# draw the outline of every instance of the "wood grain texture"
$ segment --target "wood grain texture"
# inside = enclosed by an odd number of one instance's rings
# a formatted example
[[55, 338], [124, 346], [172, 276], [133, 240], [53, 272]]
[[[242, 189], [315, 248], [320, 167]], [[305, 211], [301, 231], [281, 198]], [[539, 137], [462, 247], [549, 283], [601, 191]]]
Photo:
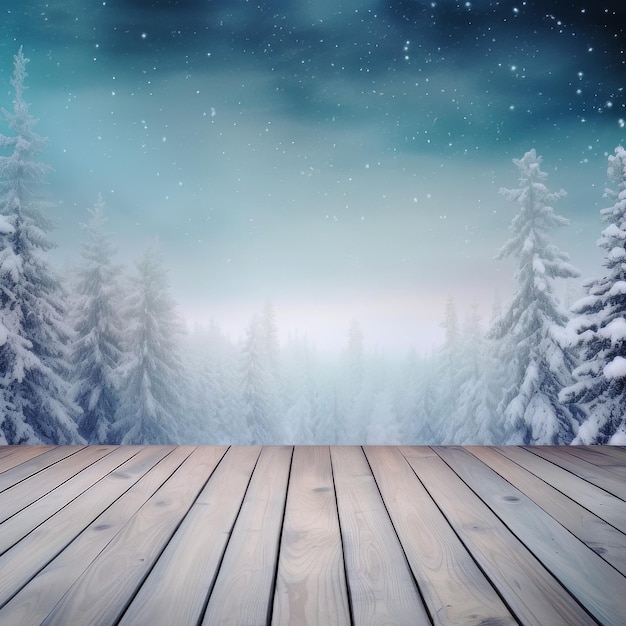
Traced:
[[160, 488], [136, 513], [91, 564], [45, 619], [43, 624], [64, 626], [70, 624], [110, 625], [116, 622], [120, 617], [189, 509], [225, 452], [222, 447], [202, 447], [195, 450]]
[[513, 485], [528, 496], [560, 524], [624, 575], [626, 575], [626, 535], [604, 521], [557, 490], [492, 448], [472, 445], [468, 450]]
[[524, 449], [513, 446], [496, 447], [500, 453], [514, 461], [586, 508], [622, 532], [626, 534], [626, 509], [624, 501], [547, 460]]
[[122, 448], [116, 447], [112, 451], [37, 500], [11, 517], [2, 524], [2, 531], [0, 535], [0, 555], [6, 551], [42, 523], [118, 467], [140, 451], [141, 447], [128, 447]]
[[556, 626], [589, 625], [597, 623], [526, 548], [482, 501], [441, 458], [428, 457], [408, 459], [416, 474], [443, 512], [449, 523], [482, 569], [492, 581], [507, 604], [521, 623], [539, 626]]
[[[40, 624], [83, 573], [88, 566], [146, 502], [180, 466], [194, 448], [189, 446], [179, 447], [151, 446], [145, 448], [117, 471], [100, 483], [98, 490], [90, 490], [41, 527], [45, 531], [34, 544], [25, 546], [25, 550], [6, 568], [14, 581], [16, 569], [22, 567], [24, 556], [36, 562], [39, 568], [48, 563], [35, 577], [0, 610], [0, 624]], [[59, 545], [73, 537], [65, 549], [59, 552]], [[92, 510], [97, 516], [94, 520], [91, 516]], [[56, 553], [56, 557], [50, 560], [50, 555]]]
[[626, 500], [626, 482], [624, 478], [605, 468], [593, 464], [585, 460], [574, 459], [565, 449], [558, 447], [540, 447], [525, 448], [539, 456], [558, 465], [569, 472], [609, 492], [623, 500]]
[[53, 490], [60, 484], [70, 479], [106, 455], [111, 453], [115, 449], [111, 446], [85, 447], [70, 456], [60, 460], [52, 466], [48, 467], [7, 489], [0, 494], [0, 523]]
[[435, 624], [446, 626], [466, 626], [482, 624], [503, 625], [518, 624], [511, 614], [447, 521], [398, 449], [393, 447], [366, 447], [365, 452], [384, 501], [414, 575], [419, 584], [427, 606]]
[[279, 447], [264, 447], [255, 468], [237, 521], [230, 538], [218, 576], [210, 596], [203, 621], [204, 626], [222, 625], [243, 626], [255, 626], [268, 623], [271, 613], [279, 544], [285, 505], [290, 468], [293, 449], [287, 446]]
[[[125, 480], [115, 477], [115, 472], [107, 478], [110, 488], [103, 484], [97, 489], [90, 489], [40, 525], [0, 557], [0, 606], [7, 602], [14, 594], [68, 545], [85, 527], [93, 519], [132, 484], [132, 477]], [[132, 458], [126, 465], [132, 465]], [[80, 519], [80, 525], [75, 524]]]
[[626, 465], [626, 446], [602, 445], [572, 445], [565, 448], [570, 449], [586, 450], [590, 452], [594, 452], [600, 456], [607, 458], [612, 458], [624, 465]]
[[605, 468], [618, 473], [621, 477], [626, 477], [626, 457], [622, 452], [618, 458], [611, 453], [613, 446], [568, 446], [564, 449], [567, 453], [577, 458], [585, 460], [594, 465]]
[[351, 600], [353, 623], [359, 625], [377, 625], [431, 624], [425, 609], [403, 551], [390, 520], [366, 459], [361, 447], [331, 447], [331, 457], [342, 537], [348, 589]]
[[21, 449], [26, 449], [26, 446], [10, 445], [0, 445], [0, 460], [6, 456], [13, 454]]
[[624, 618], [623, 595], [626, 591], [626, 578], [581, 541], [572, 541], [570, 533], [531, 499], [462, 447], [440, 447], [436, 451], [452, 468], [494, 512], [563, 585], [602, 623], [617, 624]]
[[40, 472], [41, 470], [54, 464], [60, 460], [75, 454], [83, 448], [82, 446], [60, 446], [52, 448], [41, 454], [32, 455], [33, 457], [0, 474], [0, 494], [9, 488], [14, 487], [24, 480]]
[[253, 470], [261, 450], [260, 447], [238, 447], [229, 449], [189, 511], [120, 621], [120, 625], [130, 626], [141, 623], [157, 626], [195, 626], [199, 621], [215, 579], [228, 540], [247, 488]]
[[[625, 554], [626, 502], [604, 488], [621, 478], [626, 468], [626, 449], [589, 446], [528, 450], [517, 447], [378, 447], [374, 448], [266, 447], [259, 449], [193, 446], [151, 446], [125, 447], [67, 446], [47, 448], [0, 448], [0, 500], [11, 508], [0, 529], [0, 625], [43, 624], [164, 624], [289, 624], [418, 623], [427, 616], [433, 624], [505, 624], [572, 625], [626, 623]], [[415, 612], [406, 608], [413, 601], [418, 602]], [[17, 506], [7, 494], [17, 496]]]
[[280, 555], [273, 606], [272, 625], [301, 625], [326, 624], [330, 626], [350, 625], [350, 616], [341, 541], [330, 458], [329, 447], [296, 447], [293, 457], [280, 549]]
[[24, 463], [37, 456], [51, 450], [54, 446], [8, 446], [0, 449], [0, 474], [22, 463]]

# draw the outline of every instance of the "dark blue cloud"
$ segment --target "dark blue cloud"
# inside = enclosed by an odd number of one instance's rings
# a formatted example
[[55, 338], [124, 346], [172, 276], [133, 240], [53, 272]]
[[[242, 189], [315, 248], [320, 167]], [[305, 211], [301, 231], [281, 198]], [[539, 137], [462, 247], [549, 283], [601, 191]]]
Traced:
[[[277, 112], [316, 123], [361, 121], [393, 129], [405, 146], [413, 144], [415, 110], [430, 124], [439, 119], [432, 133], [466, 138], [467, 145], [486, 137], [509, 143], [530, 132], [559, 128], [570, 120], [585, 120], [586, 124], [615, 124], [626, 114], [624, 32], [626, 9], [623, 3], [541, 2], [434, 1], [360, 2], [286, 1], [262, 2], [191, 0], [109, 0], [88, 5], [77, 0], [58, 1], [47, 6], [12, 0], [3, 23], [3, 41], [30, 42], [72, 60], [72, 68], [66, 77], [68, 86], [102, 81], [102, 72], [110, 68], [139, 82], [148, 74], [188, 71], [205, 74], [224, 72], [257, 72], [264, 75]], [[92, 56], [101, 61], [94, 67]]]

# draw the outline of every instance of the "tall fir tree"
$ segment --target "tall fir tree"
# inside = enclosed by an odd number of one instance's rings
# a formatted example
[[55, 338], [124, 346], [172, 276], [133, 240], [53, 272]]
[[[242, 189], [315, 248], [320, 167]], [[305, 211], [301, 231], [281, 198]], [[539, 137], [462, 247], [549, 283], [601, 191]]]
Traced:
[[167, 272], [163, 264], [159, 247], [155, 242], [151, 242], [136, 266], [137, 272], [133, 278], [125, 312], [128, 333], [125, 340], [130, 353], [127, 361], [121, 368], [123, 380], [119, 402], [111, 429], [111, 443], [132, 444], [175, 444], [180, 442], [180, 422], [183, 418], [184, 379], [179, 351], [179, 341], [183, 331], [176, 309], [176, 304], [170, 294]]
[[501, 443], [518, 444], [562, 444], [572, 442], [582, 416], [575, 406], [560, 404], [557, 394], [570, 383], [573, 356], [563, 345], [563, 329], [569, 318], [554, 294], [553, 279], [579, 276], [577, 270], [569, 264], [567, 255], [549, 241], [548, 231], [569, 224], [567, 219], [555, 213], [552, 206], [565, 192], [551, 193], [543, 182], [547, 176], [540, 168], [541, 161], [534, 149], [514, 161], [520, 172], [520, 186], [515, 189], [502, 189], [501, 193], [520, 207], [511, 224], [512, 236], [499, 251], [498, 258], [513, 257], [519, 262], [515, 274], [517, 288], [510, 303], [495, 322], [491, 334], [499, 342], [498, 353], [506, 378], [503, 400], [498, 410], [503, 416]]
[[[444, 342], [437, 352], [433, 368], [435, 376], [430, 382], [433, 387], [432, 392], [436, 400], [431, 414], [424, 417], [430, 422], [437, 443], [449, 443], [455, 440], [454, 434], [456, 430], [455, 423], [458, 401], [458, 389], [462, 381], [460, 375], [459, 368], [461, 337], [459, 326], [456, 304], [453, 297], [449, 297], [446, 302], [445, 317], [440, 326], [445, 329], [445, 337]], [[446, 433], [452, 432], [452, 440], [447, 440]]]
[[277, 390], [280, 386], [280, 348], [278, 336], [278, 331], [276, 323], [276, 315], [273, 305], [268, 300], [263, 309], [260, 322], [261, 326], [261, 330], [264, 346], [264, 350], [270, 374], [275, 380]]
[[118, 404], [117, 370], [122, 358], [123, 344], [119, 312], [120, 306], [120, 286], [117, 279], [120, 269], [112, 264], [113, 248], [109, 235], [105, 230], [106, 222], [104, 201], [100, 195], [93, 209], [89, 209], [90, 219], [85, 228], [87, 236], [82, 248], [82, 261], [78, 275], [73, 306], [75, 338], [72, 345], [71, 360], [74, 375], [73, 380], [74, 398], [83, 411], [79, 424], [79, 433], [90, 443], [109, 443], [109, 430]]
[[614, 155], [610, 155], [607, 174], [610, 181], [616, 188], [606, 190], [606, 197], [615, 200], [613, 205], [601, 211], [602, 219], [609, 224], [602, 232], [598, 244], [605, 252], [603, 265], [607, 269], [604, 277], [590, 281], [584, 284], [588, 295], [573, 305], [572, 309], [576, 316], [570, 325], [574, 332], [571, 343], [580, 349], [582, 362], [574, 371], [575, 383], [562, 391], [562, 399], [569, 402], [574, 401], [580, 403], [588, 413], [588, 417], [582, 425], [575, 443], [588, 444], [614, 443], [626, 446], [626, 150], [618, 145]]
[[457, 398], [455, 411], [448, 421], [442, 443], [461, 444], [465, 445], [476, 444], [488, 445], [494, 443], [493, 426], [496, 421], [497, 393], [498, 374], [492, 354], [491, 343], [485, 336], [482, 330], [477, 304], [473, 304], [470, 309], [458, 350], [455, 368], [458, 372], [456, 386], [453, 392]]
[[311, 444], [319, 440], [325, 440], [326, 434], [320, 431], [321, 424], [318, 412], [319, 393], [313, 370], [312, 354], [306, 336], [300, 338], [297, 334], [288, 340], [283, 358], [284, 367], [283, 386], [285, 393], [283, 397], [284, 415], [283, 433], [286, 441], [301, 444]]
[[67, 313], [60, 281], [49, 266], [45, 254], [54, 246], [48, 236], [54, 225], [47, 211], [48, 206], [40, 197], [39, 190], [50, 168], [37, 159], [48, 142], [35, 131], [36, 120], [29, 112], [29, 106], [24, 99], [27, 60], [21, 48], [14, 58], [14, 69], [11, 84], [15, 92], [12, 112], [2, 110], [13, 136], [0, 135], [0, 149], [9, 149], [10, 156], [0, 156], [0, 213], [3, 217], [0, 233], [0, 441], [12, 444], [26, 443], [67, 444], [82, 442], [75, 423], [81, 411], [72, 400], [69, 386], [68, 345], [71, 331], [64, 321]]
[[217, 378], [217, 392], [214, 398], [217, 409], [218, 430], [222, 432], [222, 442], [237, 442], [241, 432], [241, 405], [239, 393], [239, 386], [240, 380], [239, 376], [240, 356], [238, 348], [222, 333], [216, 323], [212, 320], [208, 330], [208, 337], [207, 354], [211, 356]]
[[422, 361], [414, 348], [410, 348], [404, 361], [401, 366], [396, 382], [394, 404], [397, 408], [398, 419], [401, 439], [407, 446], [418, 442], [417, 434], [419, 430], [418, 420], [421, 418], [418, 412], [421, 396]]
[[255, 315], [249, 324], [242, 348], [241, 379], [241, 394], [244, 422], [241, 436], [244, 444], [264, 444], [276, 442], [276, 417], [272, 412], [272, 399], [275, 393], [272, 387], [273, 379], [270, 370], [266, 339], [262, 321], [259, 316]]
[[199, 444], [222, 443], [223, 434], [217, 426], [217, 401], [218, 397], [217, 374], [214, 364], [208, 349], [207, 333], [204, 328], [197, 326], [184, 338], [183, 349], [189, 378], [187, 387], [189, 392], [185, 404], [185, 417], [181, 441]]

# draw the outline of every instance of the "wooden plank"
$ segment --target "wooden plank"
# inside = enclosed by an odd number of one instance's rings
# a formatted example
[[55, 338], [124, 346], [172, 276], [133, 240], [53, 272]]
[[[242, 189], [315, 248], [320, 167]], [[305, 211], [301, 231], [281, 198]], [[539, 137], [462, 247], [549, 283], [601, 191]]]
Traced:
[[531, 447], [525, 448], [533, 453], [553, 463], [616, 496], [623, 500], [626, 500], [626, 482], [623, 477], [619, 476], [604, 468], [592, 464], [582, 459], [574, 459], [566, 452], [559, 447]]
[[583, 448], [594, 451], [603, 456], [613, 458], [619, 462], [626, 463], [626, 447], [622, 446], [604, 445], [590, 445], [586, 446], [568, 446], [577, 449]]
[[90, 565], [42, 623], [49, 625], [86, 624], [111, 624], [116, 623], [191, 506], [225, 452], [225, 448], [204, 446], [196, 449], [150, 499], [139, 510]]
[[[130, 469], [119, 470], [109, 475], [108, 484], [112, 493], [107, 493], [107, 489], [100, 484], [98, 489], [90, 489], [30, 533], [23, 539], [0, 557], [0, 606], [6, 602], [70, 542], [112, 501], [127, 489], [137, 478], [133, 479], [132, 464], [135, 459], [131, 458], [124, 467], [131, 465]], [[119, 473], [126, 473], [130, 478], [120, 478]]]
[[607, 468], [612, 471], [619, 470], [619, 476], [626, 477], [626, 456], [620, 455], [623, 458], [617, 458], [608, 452], [614, 447], [610, 446], [564, 446], [563, 449], [569, 454], [585, 460], [595, 465]]
[[473, 446], [467, 449], [510, 483], [528, 496], [559, 523], [623, 574], [626, 575], [626, 535], [617, 530], [577, 503], [492, 448], [488, 447]]
[[[20, 545], [23, 549], [7, 567], [0, 566], [0, 573], [7, 570], [8, 578], [17, 590], [22, 586], [15, 583], [15, 576], [24, 577], [23, 571], [38, 571], [35, 567], [28, 568], [23, 562], [34, 561], [40, 567], [48, 562], [47, 566], [28, 582], [0, 611], [0, 624], [40, 624], [63, 596], [79, 578], [88, 566], [146, 502], [187, 458], [195, 447], [185, 446], [177, 447], [151, 446], [147, 447], [99, 484], [97, 490], [90, 490], [30, 535]], [[30, 542], [34, 534], [41, 533], [36, 542]], [[118, 493], [123, 494], [116, 499]]]
[[52, 449], [54, 446], [10, 446], [2, 450], [2, 455], [0, 459], [0, 474], [12, 468]]
[[435, 624], [446, 626], [462, 624], [518, 624], [452, 529], [443, 515], [398, 449], [394, 447], [366, 447], [365, 452], [384, 501], [407, 558]]
[[435, 455], [430, 457], [409, 457], [408, 461], [461, 540], [493, 584], [518, 620], [524, 624], [562, 626], [596, 624], [595, 620], [588, 614], [500, 520], [442, 459]]
[[255, 626], [269, 623], [271, 611], [278, 556], [278, 549], [285, 507], [288, 481], [293, 448], [285, 447], [264, 447], [254, 472], [224, 556], [215, 584], [211, 593], [203, 621], [203, 626], [212, 626], [216, 624], [232, 624], [236, 626]]
[[142, 623], [154, 626], [195, 626], [201, 617], [234, 524], [261, 449], [257, 447], [238, 447], [229, 449], [161, 555], [120, 621], [120, 626]]
[[[595, 616], [606, 624], [619, 618], [615, 607], [626, 609], [626, 595], [575, 556], [582, 551], [600, 562], [594, 551], [614, 567], [615, 580], [624, 582], [625, 538], [615, 527], [626, 524], [626, 502], [546, 459], [525, 449], [453, 448], [463, 480], [430, 447], [402, 448], [405, 458], [392, 448], [361, 449], [341, 448], [328, 448], [294, 449], [292, 474], [288, 474], [290, 448], [264, 448], [238, 510], [249, 472], [238, 463], [226, 464], [234, 449], [218, 464], [224, 474], [204, 472], [205, 484], [196, 476], [199, 493], [213, 495], [205, 502], [183, 494], [189, 487], [182, 463], [197, 448], [147, 447], [115, 469], [132, 450], [117, 447], [76, 473], [68, 453], [84, 464], [90, 452], [86, 447], [53, 448], [45, 451], [20, 447], [16, 450], [0, 449], [0, 461], [13, 459], [0, 479], [12, 472], [15, 483], [4, 484], [29, 503], [0, 524], [0, 543], [9, 549], [0, 556], [0, 624], [83, 623], [195, 623], [214, 624], [306, 623], [343, 624], [382, 620], [386, 612], [404, 623], [418, 623], [419, 611], [404, 620], [390, 607], [408, 571], [417, 598], [416, 578], [433, 623], [511, 623], [511, 614], [523, 624], [583, 624], [596, 622], [582, 607], [578, 589], [568, 592], [531, 551], [554, 551], [552, 558], [573, 564], [614, 614]], [[619, 457], [587, 447], [555, 449], [560, 458], [597, 476], [622, 473]], [[475, 573], [487, 591], [484, 605], [463, 587]], [[495, 595], [490, 583], [501, 593], [503, 613], [485, 613]], [[164, 598], [180, 608], [173, 616], [150, 605]], [[515, 488], [530, 498], [535, 507], [504, 498], [519, 496]], [[517, 523], [528, 533], [529, 550], [519, 541]], [[143, 593], [148, 611], [131, 614]], [[365, 598], [364, 606], [388, 605], [368, 615], [358, 605]], [[506, 518], [506, 524], [484, 503], [485, 499]], [[186, 584], [184, 566], [196, 560]], [[189, 509], [170, 500], [192, 501]], [[474, 483], [482, 499], [462, 480]], [[53, 489], [36, 488], [39, 479]], [[389, 547], [398, 554], [380, 554]]]
[[330, 458], [329, 447], [296, 447], [293, 458], [280, 549], [279, 561], [273, 607], [272, 624], [303, 625], [324, 623], [330, 626], [351, 624], [339, 525]]
[[578, 540], [572, 540], [571, 534], [527, 496], [509, 483], [462, 447], [439, 447], [436, 451], [513, 532], [544, 565], [581, 603], [584, 607], [602, 623], [617, 624], [623, 617], [625, 608], [623, 595], [626, 591], [626, 579], [596, 553]]
[[622, 500], [562, 468], [522, 448], [514, 446], [503, 446], [496, 448], [500, 453], [514, 461], [586, 508], [622, 532], [626, 533], [626, 508]]
[[0, 527], [0, 554], [2, 554], [47, 519], [134, 455], [139, 452], [140, 447], [116, 447], [110, 453], [99, 459], [94, 463], [7, 520]]
[[347, 581], [354, 623], [361, 625], [387, 624], [391, 625], [414, 624], [431, 624], [403, 551], [390, 520], [366, 459], [360, 447], [331, 447], [331, 457], [343, 547]]
[[71, 455], [75, 454], [82, 449], [84, 449], [84, 446], [57, 446], [47, 451], [0, 474], [0, 493], [46, 468]]
[[0, 459], [15, 452], [19, 449], [19, 446], [11, 445], [0, 445]]
[[53, 490], [59, 485], [68, 480], [98, 460], [113, 451], [113, 446], [90, 446], [82, 449], [68, 457], [60, 460], [53, 465], [8, 488], [0, 494], [0, 522], [2, 522]]
[[399, 446], [398, 449], [403, 456], [408, 460], [417, 459], [434, 458], [438, 458], [432, 447], [428, 446]]

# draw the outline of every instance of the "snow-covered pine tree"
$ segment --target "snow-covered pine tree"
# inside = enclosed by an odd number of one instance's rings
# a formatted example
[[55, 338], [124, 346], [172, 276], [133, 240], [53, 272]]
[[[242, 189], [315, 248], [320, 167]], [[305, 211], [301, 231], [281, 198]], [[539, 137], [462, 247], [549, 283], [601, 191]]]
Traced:
[[392, 391], [389, 386], [383, 386], [375, 395], [373, 401], [372, 414], [370, 422], [367, 427], [366, 443], [369, 445], [398, 445], [402, 443], [400, 431], [400, 426], [394, 404]]
[[197, 324], [192, 331], [184, 338], [183, 347], [188, 373], [188, 391], [185, 408], [185, 418], [181, 435], [182, 441], [198, 444], [221, 444], [225, 437], [218, 424], [218, 393], [217, 374], [214, 361], [208, 347], [209, 343], [206, 330]]
[[288, 340], [283, 358], [284, 369], [283, 384], [284, 392], [283, 401], [285, 419], [283, 426], [283, 431], [286, 441], [298, 444], [312, 444], [322, 441], [326, 442], [326, 435], [321, 430], [319, 407], [319, 395], [318, 382], [314, 374], [314, 365], [311, 351], [306, 336], [300, 338], [296, 332], [296, 336], [290, 336]]
[[12, 444], [68, 444], [82, 442], [75, 423], [81, 411], [73, 401], [68, 381], [67, 347], [71, 331], [64, 321], [66, 314], [61, 283], [46, 261], [46, 253], [54, 246], [48, 236], [54, 225], [46, 211], [47, 205], [40, 197], [39, 190], [50, 168], [37, 159], [48, 142], [35, 131], [36, 120], [29, 112], [29, 106], [24, 99], [27, 60], [21, 48], [14, 58], [14, 71], [11, 82], [15, 92], [13, 111], [2, 110], [13, 136], [0, 135], [0, 148], [11, 151], [10, 156], [0, 156], [0, 213], [3, 217], [0, 232], [0, 442]]
[[459, 361], [461, 356], [460, 349], [461, 341], [456, 304], [453, 297], [449, 297], [446, 302], [445, 317], [440, 326], [445, 329], [445, 337], [444, 342], [435, 355], [433, 367], [434, 376], [430, 381], [435, 401], [431, 408], [431, 413], [423, 416], [425, 421], [429, 423], [438, 444], [445, 443], [450, 443], [455, 440], [446, 440], [446, 433], [451, 432], [453, 437], [456, 429], [454, 422], [457, 411], [458, 389], [461, 383]]
[[615, 201], [612, 206], [601, 211], [602, 219], [609, 224], [603, 231], [597, 244], [606, 251], [603, 265], [607, 268], [604, 277], [590, 281], [585, 284], [587, 295], [572, 306], [572, 310], [577, 315], [568, 326], [575, 332], [570, 342], [581, 350], [582, 363], [573, 371], [575, 383], [561, 392], [563, 401], [580, 403], [589, 415], [581, 426], [575, 443], [588, 444], [599, 444], [610, 443], [626, 445], [626, 150], [618, 145], [614, 155], [609, 155], [608, 178], [616, 186], [615, 190], [607, 189], [605, 195]]
[[272, 415], [274, 433], [278, 433], [281, 429], [285, 413], [286, 391], [283, 371], [282, 370], [280, 346], [276, 321], [276, 314], [273, 305], [268, 300], [263, 309], [260, 318], [262, 341], [262, 350], [265, 356], [266, 368], [268, 376], [268, 398], [269, 410]]
[[448, 429], [443, 439], [443, 443], [490, 445], [494, 443], [494, 426], [497, 422], [496, 411], [499, 399], [498, 389], [499, 373], [496, 367], [496, 361], [493, 357], [491, 341], [486, 338], [482, 329], [477, 305], [473, 304], [466, 322], [459, 350], [459, 386], [456, 392], [457, 397], [455, 417], [450, 420]]
[[437, 354], [432, 349], [430, 353], [419, 365], [417, 400], [415, 408], [415, 417], [412, 442], [419, 445], [437, 445], [441, 443], [438, 425], [435, 421], [438, 411], [439, 398], [438, 393], [438, 381], [435, 369], [437, 365]]
[[552, 281], [556, 278], [576, 277], [579, 272], [568, 262], [568, 256], [549, 241], [548, 230], [568, 224], [568, 220], [554, 212], [552, 204], [565, 195], [564, 191], [552, 194], [543, 182], [547, 176], [540, 168], [541, 161], [534, 149], [514, 161], [520, 172], [520, 186], [514, 190], [502, 189], [501, 193], [519, 205], [519, 211], [511, 223], [512, 236], [499, 251], [498, 258], [513, 256], [519, 261], [515, 274], [517, 288], [510, 303], [495, 322], [490, 335], [499, 342], [497, 349], [506, 380], [503, 399], [498, 410], [503, 417], [501, 443], [518, 444], [562, 444], [571, 442], [577, 431], [582, 416], [575, 406], [560, 404], [558, 397], [559, 392], [571, 383], [572, 354], [563, 347], [563, 337], [567, 314], [556, 298]]
[[116, 279], [120, 269], [112, 265], [113, 248], [109, 234], [105, 231], [106, 219], [104, 213], [105, 203], [100, 195], [95, 206], [88, 210], [91, 217], [85, 228], [87, 236], [82, 248], [82, 261], [76, 282], [73, 306], [75, 335], [71, 352], [74, 398], [83, 411], [79, 424], [79, 433], [90, 443], [109, 443], [109, 429], [114, 417], [118, 402], [117, 374], [116, 370], [122, 360], [123, 344], [119, 311], [120, 287]]
[[276, 323], [276, 315], [273, 305], [268, 301], [264, 306], [260, 322], [265, 354], [270, 375], [276, 379], [276, 389], [280, 388], [280, 348], [278, 336], [278, 331]]
[[119, 402], [111, 429], [111, 442], [125, 444], [174, 444], [180, 442], [180, 422], [183, 418], [183, 389], [184, 379], [179, 351], [179, 340], [184, 330], [177, 313], [176, 304], [170, 294], [167, 272], [163, 264], [159, 247], [155, 242], [151, 242], [136, 266], [137, 274], [133, 277], [124, 315], [128, 331], [125, 341], [129, 351], [128, 361], [121, 366], [122, 381]]
[[418, 442], [417, 434], [419, 430], [418, 421], [420, 417], [418, 411], [420, 404], [421, 392], [422, 361], [414, 348], [410, 348], [396, 378], [394, 396], [394, 402], [397, 412], [400, 436], [400, 440], [408, 446]]
[[217, 379], [217, 390], [215, 400], [217, 411], [217, 430], [222, 433], [222, 442], [233, 442], [238, 441], [241, 434], [242, 414], [241, 406], [239, 369], [240, 365], [239, 347], [233, 344], [221, 331], [213, 319], [208, 328], [208, 339], [207, 352], [210, 356]]
[[246, 337], [242, 349], [241, 384], [241, 391], [245, 432], [240, 433], [244, 444], [265, 444], [275, 442], [275, 426], [274, 421], [276, 416], [272, 414], [272, 377], [269, 370], [269, 365], [263, 326], [259, 316], [254, 316], [247, 329]]
[[340, 418], [338, 426], [338, 440], [343, 443], [350, 444], [362, 444], [366, 439], [367, 431], [372, 405], [371, 399], [374, 392], [365, 386], [366, 372], [364, 349], [364, 336], [358, 321], [353, 318], [348, 331], [347, 346], [344, 356], [344, 370], [339, 376], [338, 399]]
[[216, 322], [211, 318], [208, 328], [197, 326], [184, 338], [185, 370], [188, 381], [186, 388], [186, 417], [181, 435], [183, 441], [195, 444], [220, 445], [238, 442], [242, 438], [240, 401], [238, 372], [239, 356], [237, 349], [222, 332]]

